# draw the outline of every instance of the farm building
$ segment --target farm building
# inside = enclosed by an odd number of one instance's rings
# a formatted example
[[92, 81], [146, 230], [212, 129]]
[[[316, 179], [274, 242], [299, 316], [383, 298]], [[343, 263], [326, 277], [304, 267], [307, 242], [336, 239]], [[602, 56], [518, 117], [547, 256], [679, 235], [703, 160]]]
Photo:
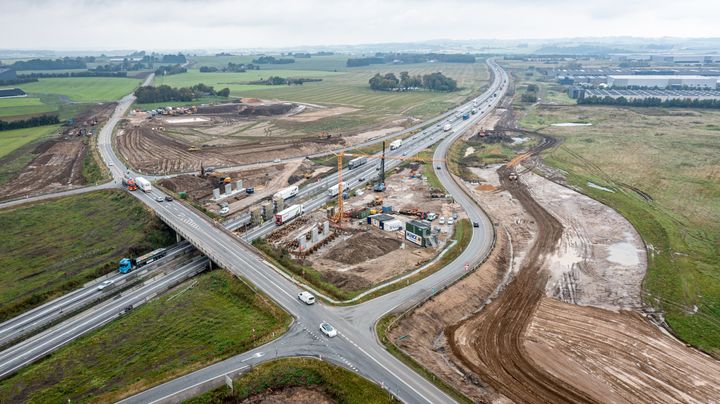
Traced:
[[0, 98], [8, 98], [21, 97], [25, 97], [26, 93], [22, 90], [18, 88], [7, 88], [5, 89], [0, 89]]

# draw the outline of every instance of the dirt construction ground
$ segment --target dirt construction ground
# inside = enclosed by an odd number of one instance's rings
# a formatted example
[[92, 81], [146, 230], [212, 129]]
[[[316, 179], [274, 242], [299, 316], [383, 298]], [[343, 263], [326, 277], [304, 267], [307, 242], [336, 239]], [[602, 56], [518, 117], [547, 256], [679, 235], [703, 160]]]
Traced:
[[97, 131], [113, 112], [116, 104], [109, 103], [96, 105], [77, 116], [73, 125], [66, 125], [61, 128], [62, 133], [55, 138], [38, 144], [32, 152], [35, 156], [21, 172], [0, 187], [0, 199], [10, 199], [22, 196], [29, 196], [62, 191], [86, 184], [82, 171], [84, 158], [90, 151], [91, 136], [97, 136]]
[[[476, 172], [486, 183], [474, 186], [478, 198], [498, 225], [498, 247], [488, 261], [471, 276], [429, 301], [400, 322], [390, 335], [406, 352], [473, 400], [502, 402], [508, 399], [519, 402], [711, 402], [720, 396], [720, 363], [680, 343], [649, 322], [640, 312], [625, 309], [639, 309], [640, 284], [645, 267], [645, 252], [640, 238], [620, 215], [596, 202], [533, 174], [521, 174], [521, 181], [501, 179], [489, 169]], [[502, 267], [513, 268], [514, 277], [506, 286], [502, 284]], [[486, 306], [485, 299], [498, 283], [502, 292]], [[505, 229], [512, 239], [512, 249], [504, 240]]]

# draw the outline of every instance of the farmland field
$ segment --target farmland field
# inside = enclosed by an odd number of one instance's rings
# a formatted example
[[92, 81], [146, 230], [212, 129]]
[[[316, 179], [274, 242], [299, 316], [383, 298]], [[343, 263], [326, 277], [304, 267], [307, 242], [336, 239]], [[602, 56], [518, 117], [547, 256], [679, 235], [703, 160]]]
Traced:
[[[271, 65], [267, 64], [259, 65], [261, 69], [270, 69], [274, 66], [278, 66], [285, 70], [310, 70], [339, 71], [346, 70], [347, 55], [330, 55], [328, 56], [314, 56], [310, 58], [299, 58], [295, 59], [295, 63], [278, 65]], [[229, 62], [236, 63], [252, 63], [252, 60], [257, 58], [257, 56], [199, 56], [197, 57], [191, 57], [192, 61], [196, 62], [195, 67], [206, 66], [211, 66], [219, 68], [226, 66]]]
[[31, 142], [56, 133], [59, 127], [58, 125], [50, 125], [31, 128], [10, 130], [8, 131], [0, 131], [0, 159], [19, 148]]
[[41, 94], [52, 94], [64, 96], [70, 100], [76, 102], [96, 102], [115, 101], [132, 92], [141, 82], [139, 79], [125, 78], [86, 77], [81, 77], [77, 78], [51, 78], [41, 79], [37, 82], [16, 85], [27, 93], [32, 95]]
[[3, 118], [37, 114], [56, 111], [57, 107], [43, 103], [39, 98], [33, 97], [23, 97], [21, 98], [10, 98], [0, 99], [0, 120], [8, 120]]
[[129, 254], [136, 255], [170, 243], [175, 239], [165, 225], [146, 211], [143, 205], [133, 197], [122, 191], [98, 191], [0, 211], [0, 226], [3, 230], [0, 240], [0, 321], [44, 302], [114, 269], [118, 260]]
[[[561, 146], [543, 155], [549, 164], [567, 172], [569, 183], [596, 199], [616, 209], [634, 225], [648, 246], [648, 271], [644, 281], [645, 301], [649, 306], [663, 309], [670, 326], [682, 339], [715, 355], [720, 355], [720, 267], [716, 258], [720, 252], [720, 112], [705, 110], [568, 106], [538, 106], [525, 107], [521, 126], [557, 136], [563, 140]], [[552, 123], [587, 121], [593, 126], [577, 127], [553, 127]], [[589, 183], [607, 188], [613, 192], [592, 188]]]
[[289, 317], [266, 298], [252, 290], [226, 271], [219, 269], [188, 280], [162, 296], [97, 330], [71, 343], [40, 362], [29, 366], [10, 378], [0, 382], [0, 395], [4, 402], [113, 402], [154, 385], [217, 361], [246, 351], [267, 342], [284, 331], [289, 323]]

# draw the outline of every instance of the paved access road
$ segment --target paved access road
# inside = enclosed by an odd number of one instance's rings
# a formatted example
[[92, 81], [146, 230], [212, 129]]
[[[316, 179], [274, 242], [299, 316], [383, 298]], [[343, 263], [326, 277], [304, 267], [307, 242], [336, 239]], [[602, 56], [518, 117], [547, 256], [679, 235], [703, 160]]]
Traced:
[[[251, 282], [297, 319], [290, 332], [273, 343], [163, 384], [127, 399], [126, 402], [144, 403], [162, 401], [172, 395], [222, 375], [239, 371], [245, 366], [275, 357], [305, 354], [320, 355], [325, 359], [345, 366], [383, 385], [404, 402], [448, 403], [454, 400], [387, 352], [377, 341], [373, 330], [375, 322], [386, 312], [416, 303], [462, 276], [466, 270], [464, 265], [479, 262], [489, 253], [493, 243], [493, 226], [472, 199], [467, 197], [447, 174], [447, 168], [442, 164], [436, 171], [443, 183], [468, 213], [471, 219], [481, 226], [474, 229], [470, 246], [454, 261], [444, 269], [403, 289], [353, 307], [336, 307], [319, 304], [308, 306], [298, 300], [297, 295], [302, 289], [272, 267], [247, 244], [217, 223], [212, 223], [200, 214], [177, 202], [156, 202], [155, 198], [164, 195], [157, 190], [147, 193], [133, 193], [141, 200], [156, 211], [159, 216], [217, 264]], [[436, 156], [441, 156], [453, 141], [475, 122], [494, 108], [507, 88], [507, 75], [491, 60], [489, 64], [494, 73], [494, 80], [488, 91], [480, 97], [483, 112], [466, 121], [454, 120], [454, 133], [450, 131], [438, 149]], [[329, 321], [340, 333], [337, 338], [326, 338], [319, 333], [318, 326], [323, 321]]]

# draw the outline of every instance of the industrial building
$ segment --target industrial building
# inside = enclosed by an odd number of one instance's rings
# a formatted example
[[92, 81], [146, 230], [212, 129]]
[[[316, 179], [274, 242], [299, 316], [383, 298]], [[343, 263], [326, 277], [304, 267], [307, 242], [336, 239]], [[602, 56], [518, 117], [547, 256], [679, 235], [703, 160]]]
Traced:
[[411, 242], [420, 246], [425, 247], [432, 242], [431, 237], [431, 226], [430, 222], [417, 220], [412, 220], [406, 223], [405, 232], [405, 239]]
[[375, 226], [383, 230], [388, 231], [394, 231], [402, 229], [402, 222], [393, 216], [385, 214], [375, 214], [367, 217], [367, 223]]
[[717, 89], [719, 76], [680, 75], [608, 75], [607, 85], [612, 88], [649, 88], [672, 89], [692, 88], [693, 89], [708, 89], [713, 90]]

